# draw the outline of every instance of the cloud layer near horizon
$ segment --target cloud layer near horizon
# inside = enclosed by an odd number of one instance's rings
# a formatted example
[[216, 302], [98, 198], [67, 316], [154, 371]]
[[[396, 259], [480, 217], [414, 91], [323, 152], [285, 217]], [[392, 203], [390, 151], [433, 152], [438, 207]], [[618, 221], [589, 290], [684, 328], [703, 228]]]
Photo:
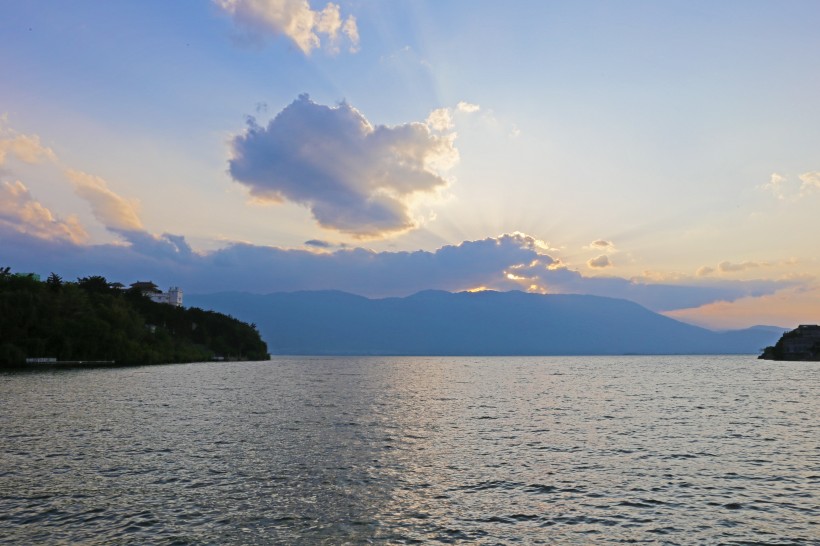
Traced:
[[361, 112], [345, 103], [333, 107], [317, 104], [302, 94], [264, 127], [251, 118], [245, 131], [233, 139], [229, 171], [234, 180], [246, 186], [255, 199], [262, 202], [290, 202], [306, 206], [321, 226], [360, 237], [376, 237], [413, 228], [417, 223], [410, 213], [411, 200], [421, 194], [432, 194], [448, 185], [441, 173], [457, 162], [458, 153], [454, 146], [455, 133], [442, 133], [423, 123], [409, 123], [397, 126], [371, 125]]
[[183, 237], [169, 234], [155, 236], [143, 231], [128, 232], [129, 245], [82, 245], [63, 239], [46, 239], [12, 229], [0, 222], [0, 237], [8, 263], [14, 270], [44, 273], [55, 271], [67, 278], [98, 274], [123, 283], [150, 279], [162, 285], [179, 285], [190, 294], [237, 290], [259, 293], [287, 291], [337, 289], [371, 297], [405, 296], [426, 289], [458, 291], [481, 287], [498, 290], [533, 289], [555, 293], [579, 293], [629, 299], [656, 311], [690, 308], [718, 301], [733, 301], [743, 297], [766, 295], [800, 283], [796, 281], [713, 281], [709, 284], [687, 285], [646, 284], [616, 277], [588, 277], [563, 267], [548, 255], [536, 239], [520, 233], [444, 246], [432, 252], [376, 252], [360, 248], [342, 249], [331, 252], [317, 252], [235, 243], [216, 251], [201, 254], [193, 252]]

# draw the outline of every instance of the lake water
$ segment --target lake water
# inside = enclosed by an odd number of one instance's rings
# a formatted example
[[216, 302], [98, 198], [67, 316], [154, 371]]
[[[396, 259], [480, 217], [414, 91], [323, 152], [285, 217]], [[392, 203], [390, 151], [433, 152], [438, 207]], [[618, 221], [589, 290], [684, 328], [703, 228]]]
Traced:
[[820, 544], [820, 363], [775, 363], [744, 356], [676, 357], [407, 358], [277, 358], [269, 362], [178, 365], [113, 369], [67, 370], [0, 374], [0, 544], [352, 544], [375, 543], [566, 544], [646, 543], [679, 544]]

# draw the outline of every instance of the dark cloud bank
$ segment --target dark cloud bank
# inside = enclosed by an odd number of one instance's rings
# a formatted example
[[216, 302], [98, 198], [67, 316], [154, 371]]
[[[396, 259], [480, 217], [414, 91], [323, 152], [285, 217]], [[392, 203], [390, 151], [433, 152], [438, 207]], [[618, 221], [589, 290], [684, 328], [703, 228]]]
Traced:
[[[631, 300], [657, 311], [694, 307], [720, 300], [732, 301], [741, 297], [766, 295], [795, 283], [784, 281], [714, 281], [710, 284], [688, 286], [638, 283], [618, 277], [590, 278], [565, 268], [548, 269], [557, 265], [530, 236], [515, 234], [445, 246], [433, 252], [377, 252], [356, 248], [317, 253], [305, 250], [276, 248], [236, 243], [216, 251], [202, 254], [193, 252], [182, 236], [167, 234], [155, 236], [145, 232], [122, 233], [128, 245], [80, 245], [65, 241], [49, 241], [7, 229], [0, 232], [0, 265], [8, 265], [17, 271], [31, 271], [45, 275], [54, 270], [68, 279], [97, 273], [122, 282], [151, 279], [162, 285], [180, 285], [188, 293], [208, 293], [239, 290], [255, 293], [334, 289], [372, 297], [402, 296], [428, 289], [459, 291], [481, 286], [499, 290], [526, 289], [532, 282], [544, 287], [550, 292], [600, 295]], [[510, 280], [506, 275], [511, 272], [522, 281]]]

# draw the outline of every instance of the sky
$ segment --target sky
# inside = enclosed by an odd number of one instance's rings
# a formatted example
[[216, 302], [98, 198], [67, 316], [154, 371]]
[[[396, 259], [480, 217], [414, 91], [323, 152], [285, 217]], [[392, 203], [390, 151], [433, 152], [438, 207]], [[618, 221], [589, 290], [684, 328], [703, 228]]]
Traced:
[[373, 297], [403, 296], [422, 290], [520, 290], [544, 293], [584, 293], [630, 299], [679, 320], [718, 329], [820, 322], [820, 33], [820, 4], [815, 1], [523, 1], [514, 3], [405, 0], [356, 0], [325, 3], [314, 0], [202, 0], [113, 2], [37, 0], [0, 5], [0, 266], [47, 275], [53, 270], [67, 279], [97, 274], [125, 283], [150, 279], [161, 286], [178, 285], [187, 293], [337, 289]]

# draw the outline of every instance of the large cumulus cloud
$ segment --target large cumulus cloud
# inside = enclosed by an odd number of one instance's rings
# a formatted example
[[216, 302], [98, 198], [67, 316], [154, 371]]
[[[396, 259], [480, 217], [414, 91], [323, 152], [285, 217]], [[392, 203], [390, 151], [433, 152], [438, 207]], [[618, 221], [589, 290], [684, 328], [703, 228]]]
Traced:
[[412, 228], [417, 224], [411, 213], [411, 200], [418, 195], [434, 193], [448, 184], [442, 173], [458, 160], [458, 153], [454, 145], [455, 134], [434, 131], [426, 123], [410, 123], [396, 126], [372, 125], [361, 112], [345, 103], [333, 107], [317, 104], [303, 94], [263, 127], [250, 118], [247, 129], [233, 139], [229, 171], [234, 180], [246, 186], [257, 201], [287, 201], [307, 206], [319, 224], [326, 228], [361, 237], [375, 237]]

